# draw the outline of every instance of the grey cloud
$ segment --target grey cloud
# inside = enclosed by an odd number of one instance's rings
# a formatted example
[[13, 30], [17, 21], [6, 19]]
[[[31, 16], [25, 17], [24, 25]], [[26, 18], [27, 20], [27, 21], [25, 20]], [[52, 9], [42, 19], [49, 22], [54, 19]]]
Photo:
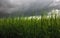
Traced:
[[[2, 11], [10, 13], [14, 11], [21, 10], [19, 11], [25, 10], [23, 11], [27, 10], [26, 11], [29, 9], [42, 9], [48, 7], [55, 7], [55, 6], [60, 4], [59, 2], [57, 3], [55, 2], [54, 4], [54, 1], [52, 0], [0, 0], [0, 11]], [[54, 5], [55, 3], [57, 5]]]

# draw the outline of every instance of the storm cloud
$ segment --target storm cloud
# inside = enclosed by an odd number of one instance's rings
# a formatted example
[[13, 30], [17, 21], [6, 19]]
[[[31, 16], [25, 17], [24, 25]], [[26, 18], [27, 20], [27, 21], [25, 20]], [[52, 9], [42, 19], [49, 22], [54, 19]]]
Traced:
[[58, 7], [58, 9], [60, 5], [60, 1], [58, 0], [0, 0], [0, 14], [1, 12], [6, 13], [11, 13], [18, 10], [23, 11], [27, 11], [29, 9], [33, 9], [31, 10], [36, 9], [41, 9], [48, 8], [52, 7], [50, 8], [54, 7], [54, 8]]

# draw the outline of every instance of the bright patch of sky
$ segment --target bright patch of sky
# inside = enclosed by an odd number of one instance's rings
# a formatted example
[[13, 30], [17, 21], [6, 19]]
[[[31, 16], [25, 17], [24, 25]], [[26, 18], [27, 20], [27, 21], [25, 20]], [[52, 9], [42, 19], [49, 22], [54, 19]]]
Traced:
[[50, 15], [56, 16], [54, 15], [59, 16], [60, 16], [60, 10], [56, 9], [53, 9], [52, 11], [48, 13], [48, 16], [52, 16]]
[[60, 0], [53, 0], [53, 3], [49, 6], [55, 6], [60, 4]]
[[55, 2], [59, 2], [60, 0], [54, 0]]

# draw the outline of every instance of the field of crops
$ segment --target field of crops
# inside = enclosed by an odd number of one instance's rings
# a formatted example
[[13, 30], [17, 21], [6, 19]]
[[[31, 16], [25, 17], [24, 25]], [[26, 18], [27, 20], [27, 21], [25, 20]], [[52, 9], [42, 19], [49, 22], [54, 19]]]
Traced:
[[56, 18], [55, 16], [55, 18], [51, 17], [52, 18], [48, 18], [44, 17], [46, 18], [42, 17], [40, 18], [42, 19], [35, 18], [34, 20], [33, 16], [30, 20], [27, 16], [26, 19], [23, 17], [21, 18], [0, 18], [0, 38], [60, 38], [60, 18]]

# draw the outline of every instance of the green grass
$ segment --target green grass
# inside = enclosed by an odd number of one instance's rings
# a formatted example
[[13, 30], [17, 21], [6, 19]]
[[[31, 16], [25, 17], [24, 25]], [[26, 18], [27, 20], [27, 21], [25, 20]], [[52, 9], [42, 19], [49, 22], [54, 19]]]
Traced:
[[35, 20], [34, 18], [28, 19], [28, 16], [27, 19], [24, 19], [24, 17], [17, 19], [19, 18], [1, 18], [0, 21], [0, 38], [60, 38], [60, 18], [55, 18], [57, 17], [53, 18], [53, 17], [47, 19], [45, 16], [45, 19], [42, 15], [42, 18], [38, 20], [37, 17]]

